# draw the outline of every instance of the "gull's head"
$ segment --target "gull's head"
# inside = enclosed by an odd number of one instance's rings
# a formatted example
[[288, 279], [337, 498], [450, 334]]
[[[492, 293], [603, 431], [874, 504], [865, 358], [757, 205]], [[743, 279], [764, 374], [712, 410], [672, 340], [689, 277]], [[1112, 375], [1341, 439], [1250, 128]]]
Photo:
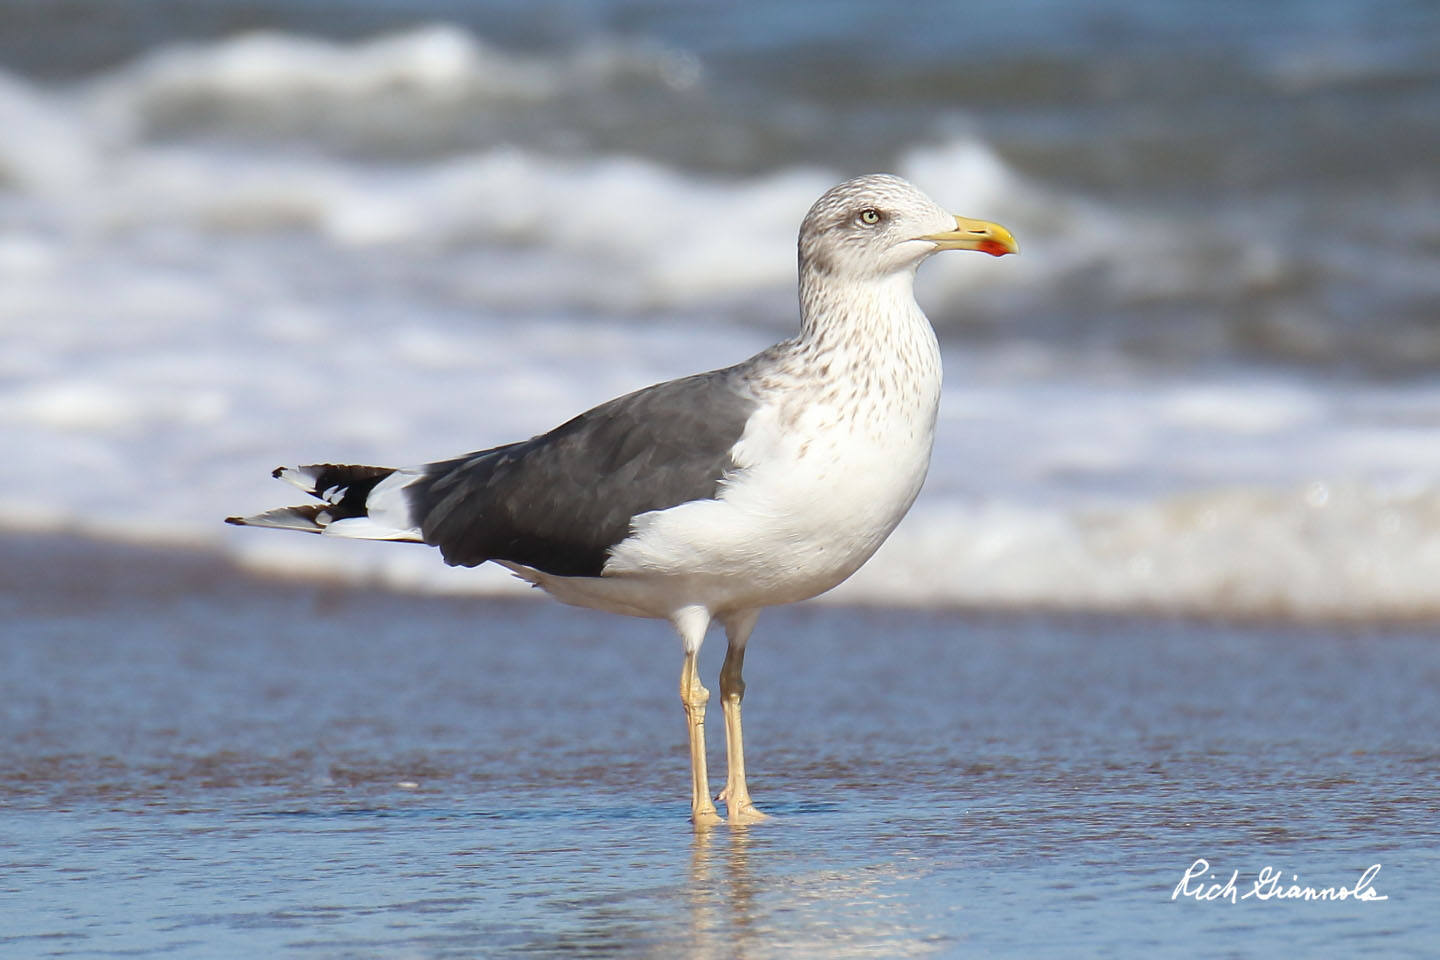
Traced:
[[1009, 231], [997, 224], [954, 216], [904, 179], [889, 174], [872, 174], [849, 180], [830, 189], [815, 202], [802, 223], [799, 241], [800, 271], [855, 279], [878, 278], [915, 269], [923, 259], [940, 250], [975, 250], [997, 256], [1018, 252], [1018, 246]]

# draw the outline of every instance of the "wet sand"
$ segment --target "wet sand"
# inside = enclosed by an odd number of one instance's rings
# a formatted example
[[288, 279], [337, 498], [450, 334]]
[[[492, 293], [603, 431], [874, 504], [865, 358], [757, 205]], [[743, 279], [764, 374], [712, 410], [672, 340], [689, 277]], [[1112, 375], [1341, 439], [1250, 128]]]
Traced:
[[[196, 956], [421, 957], [737, 957], [1072, 956], [1431, 955], [1440, 935], [1433, 892], [1440, 881], [1440, 650], [1434, 626], [1245, 625], [1141, 619], [797, 607], [764, 615], [747, 661], [747, 753], [756, 801], [776, 817], [756, 827], [691, 834], [676, 643], [664, 625], [609, 617], [540, 600], [419, 597], [353, 587], [263, 580], [204, 554], [11, 534], [0, 539], [0, 714], [6, 775], [0, 785], [0, 952], [6, 957]], [[1171, 897], [1197, 858], [1244, 894], [1267, 866], [1298, 886], [1350, 887], [1376, 862], [1371, 888], [1386, 901]], [[711, 687], [724, 647], [716, 635], [701, 658]], [[720, 724], [712, 723], [711, 769], [724, 774]]]

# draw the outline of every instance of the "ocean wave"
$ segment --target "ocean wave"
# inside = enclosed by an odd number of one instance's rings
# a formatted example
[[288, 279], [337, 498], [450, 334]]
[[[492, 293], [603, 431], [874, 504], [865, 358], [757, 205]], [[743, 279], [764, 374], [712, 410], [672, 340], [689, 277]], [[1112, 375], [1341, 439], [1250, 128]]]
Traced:
[[436, 23], [350, 43], [271, 31], [248, 33], [206, 44], [175, 44], [151, 51], [128, 66], [93, 81], [92, 90], [111, 109], [123, 111], [144, 127], [170, 128], [177, 124], [227, 121], [243, 128], [303, 130], [306, 120], [333, 123], [392, 123], [403, 118], [400, 111], [443, 110], [458, 103], [474, 111], [501, 104], [534, 105], [629, 81], [685, 90], [699, 81], [701, 67], [693, 56], [652, 43], [591, 40], [563, 52], [527, 55], [501, 50], [458, 26]]
[[951, 502], [919, 509], [866, 568], [834, 594], [837, 600], [929, 606], [1168, 613], [1199, 616], [1340, 619], [1431, 617], [1440, 615], [1440, 488], [1390, 490], [1357, 483], [1312, 482], [1289, 488], [1238, 488], [1191, 492], [1135, 505], [1067, 511], [997, 501], [969, 506]]
[[[0, 183], [37, 200], [62, 228], [91, 233], [166, 228], [212, 234], [287, 235], [300, 231], [347, 250], [387, 247], [386, 254], [418, 261], [457, 252], [470, 258], [463, 272], [490, 276], [464, 288], [471, 302], [513, 308], [546, 304], [616, 313], [695, 308], [758, 298], [788, 321], [793, 309], [795, 227], [814, 198], [832, 183], [863, 170], [790, 163], [738, 176], [690, 169], [647, 155], [645, 142], [632, 151], [552, 150], [505, 141], [502, 129], [487, 127], [495, 111], [513, 106], [559, 128], [639, 99], [628, 83], [686, 90], [701, 74], [694, 57], [647, 43], [591, 40], [572, 49], [524, 55], [499, 50], [457, 26], [435, 25], [350, 43], [277, 33], [255, 33], [205, 44], [171, 44], [122, 67], [58, 89], [0, 75], [0, 120], [11, 134], [0, 141]], [[1098, 206], [1017, 174], [978, 132], [896, 144], [893, 167], [965, 214], [1006, 221], [1021, 235], [1026, 256], [1005, 261], [955, 257], [926, 271], [925, 287], [946, 315], [963, 314], [974, 290], [1029, 291], [1103, 268], [1127, 283], [1167, 274], [1161, 265], [1135, 266], [1137, 260], [1175, 259], [1175, 244], [1160, 224]], [[360, 137], [394, 138], [414, 149], [357, 155], [332, 142], [337, 125]], [[457, 140], [444, 130], [479, 125], [474, 136]], [[278, 140], [265, 134], [283, 128], [293, 135]]]
[[[591, 118], [646, 111], [645, 89], [669, 89], [677, 53], [609, 40], [528, 56], [498, 50], [457, 27], [436, 26], [349, 44], [281, 34], [250, 35], [205, 45], [163, 47], [124, 67], [58, 89], [0, 76], [0, 185], [21, 201], [38, 232], [122, 238], [147, 229], [189, 232], [200, 242], [240, 235], [291, 256], [290, 237], [301, 235], [368, 269], [378, 257], [409, 282], [472, 306], [522, 311], [561, 309], [610, 314], [730, 314], [783, 330], [792, 324], [795, 226], [816, 194], [857, 169], [785, 161], [744, 173], [724, 174], [667, 160], [662, 144], [672, 116], [736, 139], [758, 133], [712, 101], [668, 101], [629, 129], [648, 131], [615, 150], [576, 133]], [[1330, 217], [1384, 225], [1365, 241], [1378, 254], [1357, 262], [1353, 239], [1319, 227], [1315, 216], [1284, 198], [1187, 217], [1137, 203], [1106, 201], [1023, 174], [978, 129], [954, 126], [894, 144], [888, 165], [960, 213], [1002, 221], [1020, 238], [1023, 255], [1015, 258], [942, 257], [922, 271], [918, 290], [943, 338], [1041, 343], [1062, 351], [1209, 361], [1258, 356], [1302, 367], [1346, 362], [1408, 368], [1440, 354], [1440, 335], [1428, 306], [1440, 285], [1427, 257], [1436, 231], [1420, 192], [1402, 193], [1383, 216], [1365, 198], [1335, 197]], [[496, 111], [545, 134], [511, 140]], [[350, 151], [345, 144], [374, 134], [398, 149]]]
[[[795, 227], [814, 198], [841, 176], [823, 169], [794, 167], [741, 179], [700, 175], [630, 155], [562, 158], [508, 146], [408, 164], [371, 164], [331, 155], [268, 149], [254, 144], [154, 143], [124, 134], [131, 125], [121, 118], [97, 124], [84, 101], [9, 80], [0, 85], [0, 117], [16, 135], [0, 143], [0, 179], [37, 202], [37, 212], [65, 229], [114, 234], [161, 228], [282, 240], [300, 231], [357, 259], [376, 253], [412, 263], [422, 273], [439, 265], [480, 279], [464, 288], [469, 302], [512, 308], [575, 307], [614, 313], [691, 308], [758, 296], [783, 305], [786, 324], [793, 313]], [[991, 206], [997, 179], [973, 196], [972, 206]], [[987, 282], [985, 274], [972, 271], [951, 287]], [[991, 158], [982, 143], [955, 146]], [[445, 256], [467, 258], [459, 266]]]
[[[1322, 621], [1422, 619], [1440, 617], [1440, 488], [1390, 491], [1358, 484], [1335, 486], [1317, 481], [1289, 489], [1223, 489], [1110, 508], [1076, 511], [1003, 501], [922, 503], [862, 571], [820, 600], [846, 604], [988, 610], [1025, 610]], [[141, 529], [114, 519], [65, 517], [58, 512], [16, 511], [0, 505], [0, 521], [6, 528], [219, 550], [249, 570], [273, 576], [366, 583], [422, 594], [519, 594], [532, 589], [498, 567], [447, 568], [432, 551], [403, 545], [328, 541], [322, 538], [237, 532], [220, 539], [178, 526]]]
[[[470, 303], [510, 309], [577, 308], [612, 313], [708, 308], [757, 299], [785, 326], [793, 322], [794, 241], [797, 225], [811, 201], [843, 174], [817, 167], [789, 167], [742, 178], [695, 173], [632, 155], [565, 158], [509, 146], [402, 164], [364, 162], [325, 153], [274, 149], [255, 143], [155, 142], [134, 134], [132, 119], [112, 113], [101, 123], [86, 100], [8, 80], [0, 83], [0, 119], [19, 134], [0, 143], [0, 177], [52, 222], [47, 227], [115, 235], [159, 228], [284, 242], [299, 231], [358, 260], [381, 254], [428, 276], [447, 268], [459, 281], [445, 281]], [[933, 299], [958, 309], [976, 289], [1041, 289], [1105, 262], [1117, 266], [1135, 258], [1117, 238], [1135, 239], [1140, 230], [1118, 216], [1028, 181], [1011, 171], [982, 139], [962, 136], [947, 143], [911, 149], [897, 158], [897, 166], [960, 211], [1013, 222], [1027, 249], [1022, 263], [963, 257], [943, 258], [924, 281]], [[1164, 250], [1156, 227], [1145, 249]]]
[[[999, 262], [973, 257], [941, 257], [920, 274], [920, 295], [946, 340], [1024, 342], [1071, 354], [1194, 364], [1225, 364], [1237, 358], [1369, 374], [1421, 373], [1440, 359], [1440, 329], [1432, 309], [1440, 284], [1434, 263], [1434, 185], [1408, 160], [1356, 178], [1350, 152], [1293, 145], [1282, 130], [1242, 151], [1166, 121], [1151, 135], [1122, 131], [1100, 151], [1082, 124], [1047, 128], [1041, 159], [1006, 124], [985, 125], [963, 99], [952, 102], [925, 77], [905, 95], [927, 98], [877, 118], [873, 92], [849, 100], [789, 89], [783, 76], [763, 71], [744, 82], [717, 62], [718, 81], [691, 52], [630, 39], [588, 39], [528, 52], [500, 48], [462, 27], [438, 24], [353, 42], [269, 31], [202, 43], [159, 42], [128, 64], [50, 87], [0, 74], [0, 198], [7, 223], [33, 221], [37, 232], [127, 241], [138, 230], [190, 231], [198, 244], [239, 234], [283, 248], [293, 234], [406, 275], [405, 281], [480, 307], [742, 317], [781, 330], [793, 321], [793, 240], [796, 222], [819, 190], [852, 174], [887, 168], [908, 176], [956, 211], [1006, 223], [1019, 238], [1024, 255]], [[1186, 169], [1240, 161], [1294, 169], [1268, 189], [1188, 180]], [[1112, 149], [1149, 172], [1135, 184], [1116, 184], [1104, 156]], [[1234, 94], [1204, 89], [1217, 109], [1231, 109]], [[1301, 126], [1324, 144], [1333, 125]], [[907, 77], [909, 60], [884, 67]], [[1071, 176], [1068, 157], [1089, 171]]]

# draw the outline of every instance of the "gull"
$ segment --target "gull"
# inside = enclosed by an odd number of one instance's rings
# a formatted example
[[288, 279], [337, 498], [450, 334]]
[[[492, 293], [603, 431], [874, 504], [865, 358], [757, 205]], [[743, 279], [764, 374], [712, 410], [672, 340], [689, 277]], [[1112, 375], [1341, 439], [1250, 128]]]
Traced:
[[341, 537], [418, 542], [438, 547], [446, 564], [470, 567], [494, 561], [564, 603], [670, 622], [683, 644], [680, 696], [687, 722], [691, 771], [691, 819], [697, 829], [723, 823], [710, 794], [703, 727], [710, 693], [701, 683], [696, 658], [712, 621], [723, 625], [729, 644], [718, 679], [726, 733], [726, 783], [719, 796], [732, 826], [763, 820], [746, 787], [741, 718], [744, 653], [761, 608], [814, 598], [850, 577], [888, 537], [915, 501], [928, 470], [941, 391], [941, 359], [935, 332], [913, 296], [917, 266], [939, 250], [974, 250], [998, 256], [1019, 251], [1010, 232], [997, 224], [953, 216], [908, 182], [890, 174], [872, 174], [838, 184], [819, 198], [805, 216], [798, 236], [800, 332], [736, 365], [654, 385], [606, 402], [539, 436], [446, 460], [403, 468], [326, 464], [278, 468], [273, 475], [295, 484], [319, 502], [226, 521]]

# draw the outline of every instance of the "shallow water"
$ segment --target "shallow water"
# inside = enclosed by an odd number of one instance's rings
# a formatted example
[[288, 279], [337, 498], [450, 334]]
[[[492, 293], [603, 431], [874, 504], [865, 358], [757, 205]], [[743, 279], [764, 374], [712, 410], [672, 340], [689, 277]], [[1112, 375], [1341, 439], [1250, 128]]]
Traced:
[[[0, 696], [5, 770], [0, 841], [0, 951], [6, 956], [635, 956], [764, 957], [1310, 955], [1332, 949], [1386, 956], [1430, 956], [1440, 934], [1432, 891], [1440, 879], [1436, 715], [1440, 654], [1431, 627], [1286, 627], [805, 607], [767, 612], [751, 647], [746, 714], [753, 791], [773, 821], [694, 836], [688, 823], [676, 644], [663, 626], [519, 600], [437, 599], [250, 579], [205, 556], [13, 536], [0, 542]], [[1376, 902], [1171, 901], [1184, 872], [1201, 856], [1243, 893], [1267, 865], [1314, 887], [1352, 885], [1377, 862]], [[703, 668], [712, 685], [723, 644], [712, 637]], [[719, 723], [710, 724], [713, 770], [723, 771]]]

